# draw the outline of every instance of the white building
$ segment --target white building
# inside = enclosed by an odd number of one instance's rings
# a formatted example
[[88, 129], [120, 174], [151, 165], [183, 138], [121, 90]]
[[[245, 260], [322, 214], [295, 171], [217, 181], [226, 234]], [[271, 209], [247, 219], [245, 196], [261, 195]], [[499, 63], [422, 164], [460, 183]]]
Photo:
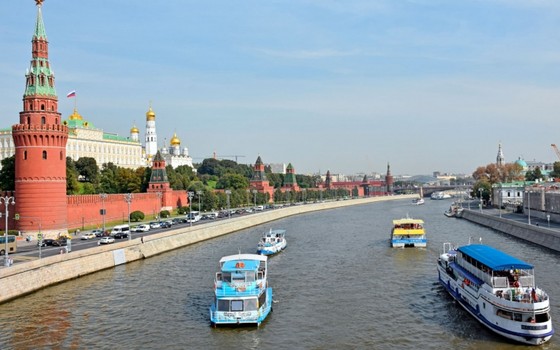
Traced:
[[189, 155], [187, 146], [182, 149], [180, 148], [181, 142], [175, 133], [170, 142], [169, 148], [165, 146], [160, 149], [160, 152], [165, 161], [167, 165], [171, 165], [174, 169], [180, 166], [186, 165], [193, 168], [192, 159]]

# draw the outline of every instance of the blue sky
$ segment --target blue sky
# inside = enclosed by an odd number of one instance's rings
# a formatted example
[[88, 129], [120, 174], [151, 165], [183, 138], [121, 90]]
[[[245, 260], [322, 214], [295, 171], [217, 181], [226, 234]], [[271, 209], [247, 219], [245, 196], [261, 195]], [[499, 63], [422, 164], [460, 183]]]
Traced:
[[[238, 162], [253, 163], [260, 154], [265, 163], [292, 163], [297, 173], [358, 173], [385, 172], [388, 161], [394, 174], [430, 174], [434, 171], [470, 174], [479, 166], [494, 162], [501, 141], [507, 163], [522, 158], [553, 163], [557, 159], [549, 144], [560, 143], [559, 127], [560, 99], [560, 0], [363, 0], [144, 1], [118, 0], [78, 1], [46, 0], [43, 6], [43, 17], [49, 42], [50, 62], [55, 72], [60, 111], [66, 119], [72, 112], [74, 100], [65, 98], [68, 91], [77, 90], [79, 112], [87, 120], [106, 131], [126, 135], [135, 123], [144, 135], [145, 115], [151, 101], [156, 117], [159, 144], [176, 132], [197, 162], [216, 152], [218, 156], [239, 155]], [[33, 0], [1, 0], [0, 5], [0, 98], [2, 128], [18, 122], [24, 88], [24, 75], [31, 57], [31, 40], [37, 11]]]

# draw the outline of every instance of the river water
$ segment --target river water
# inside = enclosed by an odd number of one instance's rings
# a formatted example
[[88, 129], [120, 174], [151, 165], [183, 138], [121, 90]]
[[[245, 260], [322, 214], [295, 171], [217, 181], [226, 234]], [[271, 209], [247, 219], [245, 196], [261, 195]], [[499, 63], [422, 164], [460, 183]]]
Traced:
[[[415, 206], [405, 200], [376, 203], [295, 216], [173, 251], [159, 256], [90, 275], [49, 288], [0, 306], [0, 349], [413, 349], [523, 349], [528, 347], [511, 343], [485, 329], [453, 301], [437, 282], [436, 260], [444, 242], [466, 244], [471, 237], [503, 250], [535, 265], [537, 284], [551, 295], [553, 325], [559, 331], [560, 309], [560, 292], [559, 255], [553, 251], [521, 241], [463, 220], [445, 217], [442, 212], [450, 206], [450, 201], [427, 201], [425, 205]], [[269, 260], [269, 281], [274, 293], [274, 311], [259, 328], [211, 328], [209, 323], [208, 309], [212, 299], [213, 278], [220, 258], [225, 255], [254, 252], [261, 233], [271, 228], [287, 229], [288, 249]], [[392, 249], [388, 243], [391, 221], [408, 215], [425, 220], [429, 246], [425, 249]], [[560, 340], [556, 334], [542, 349], [560, 349]]]

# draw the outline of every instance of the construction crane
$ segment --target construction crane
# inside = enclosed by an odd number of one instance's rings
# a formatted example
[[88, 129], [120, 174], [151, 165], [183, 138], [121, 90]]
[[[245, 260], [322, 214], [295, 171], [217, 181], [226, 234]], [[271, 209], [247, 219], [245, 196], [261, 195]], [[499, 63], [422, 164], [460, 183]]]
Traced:
[[216, 152], [213, 152], [213, 158], [216, 159], [222, 159], [232, 157], [230, 158], [235, 158], [235, 162], [237, 163], [238, 159], [238, 157], [246, 157], [243, 155], [220, 155], [220, 157], [217, 156]]
[[555, 153], [559, 160], [560, 160], [560, 152], [556, 145], [557, 144], [551, 144], [551, 146], [553, 149]]

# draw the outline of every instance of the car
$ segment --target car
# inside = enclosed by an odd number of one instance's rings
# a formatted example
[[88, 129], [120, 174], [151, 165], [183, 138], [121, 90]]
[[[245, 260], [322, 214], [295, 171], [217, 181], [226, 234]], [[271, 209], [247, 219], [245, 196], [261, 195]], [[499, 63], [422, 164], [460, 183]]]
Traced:
[[180, 218], [174, 218], [171, 220], [173, 225], [179, 224], [183, 223], [182, 219]]
[[138, 225], [132, 228], [132, 231], [137, 232], [148, 232], [150, 229], [150, 225], [144, 224], [140, 224], [142, 225]]
[[53, 246], [54, 239], [50, 239], [46, 238], [48, 239], [39, 240], [37, 243], [37, 246], [45, 247], [48, 246]]
[[114, 241], [116, 240], [112, 237], [108, 236], [104, 237], [103, 237], [99, 240], [99, 244], [108, 244], [116, 242]]
[[151, 229], [156, 229], [161, 228], [161, 226], [160, 222], [150, 222], [150, 224], [149, 224]]
[[167, 221], [162, 221], [160, 224], [160, 228], [170, 228], [172, 226], [171, 222]]
[[67, 239], [65, 238], [59, 238], [55, 240], [53, 240], [52, 245], [53, 246], [66, 246], [67, 244]]
[[112, 237], [116, 239], [128, 238], [129, 237], [129, 233], [127, 232], [117, 232], [119, 233], [112, 234]]
[[88, 233], [85, 233], [81, 235], [80, 239], [83, 240], [87, 240], [91, 239], [96, 238], [96, 235], [92, 232]]
[[103, 230], [101, 229], [96, 229], [91, 232], [97, 237], [103, 237], [105, 235]]

